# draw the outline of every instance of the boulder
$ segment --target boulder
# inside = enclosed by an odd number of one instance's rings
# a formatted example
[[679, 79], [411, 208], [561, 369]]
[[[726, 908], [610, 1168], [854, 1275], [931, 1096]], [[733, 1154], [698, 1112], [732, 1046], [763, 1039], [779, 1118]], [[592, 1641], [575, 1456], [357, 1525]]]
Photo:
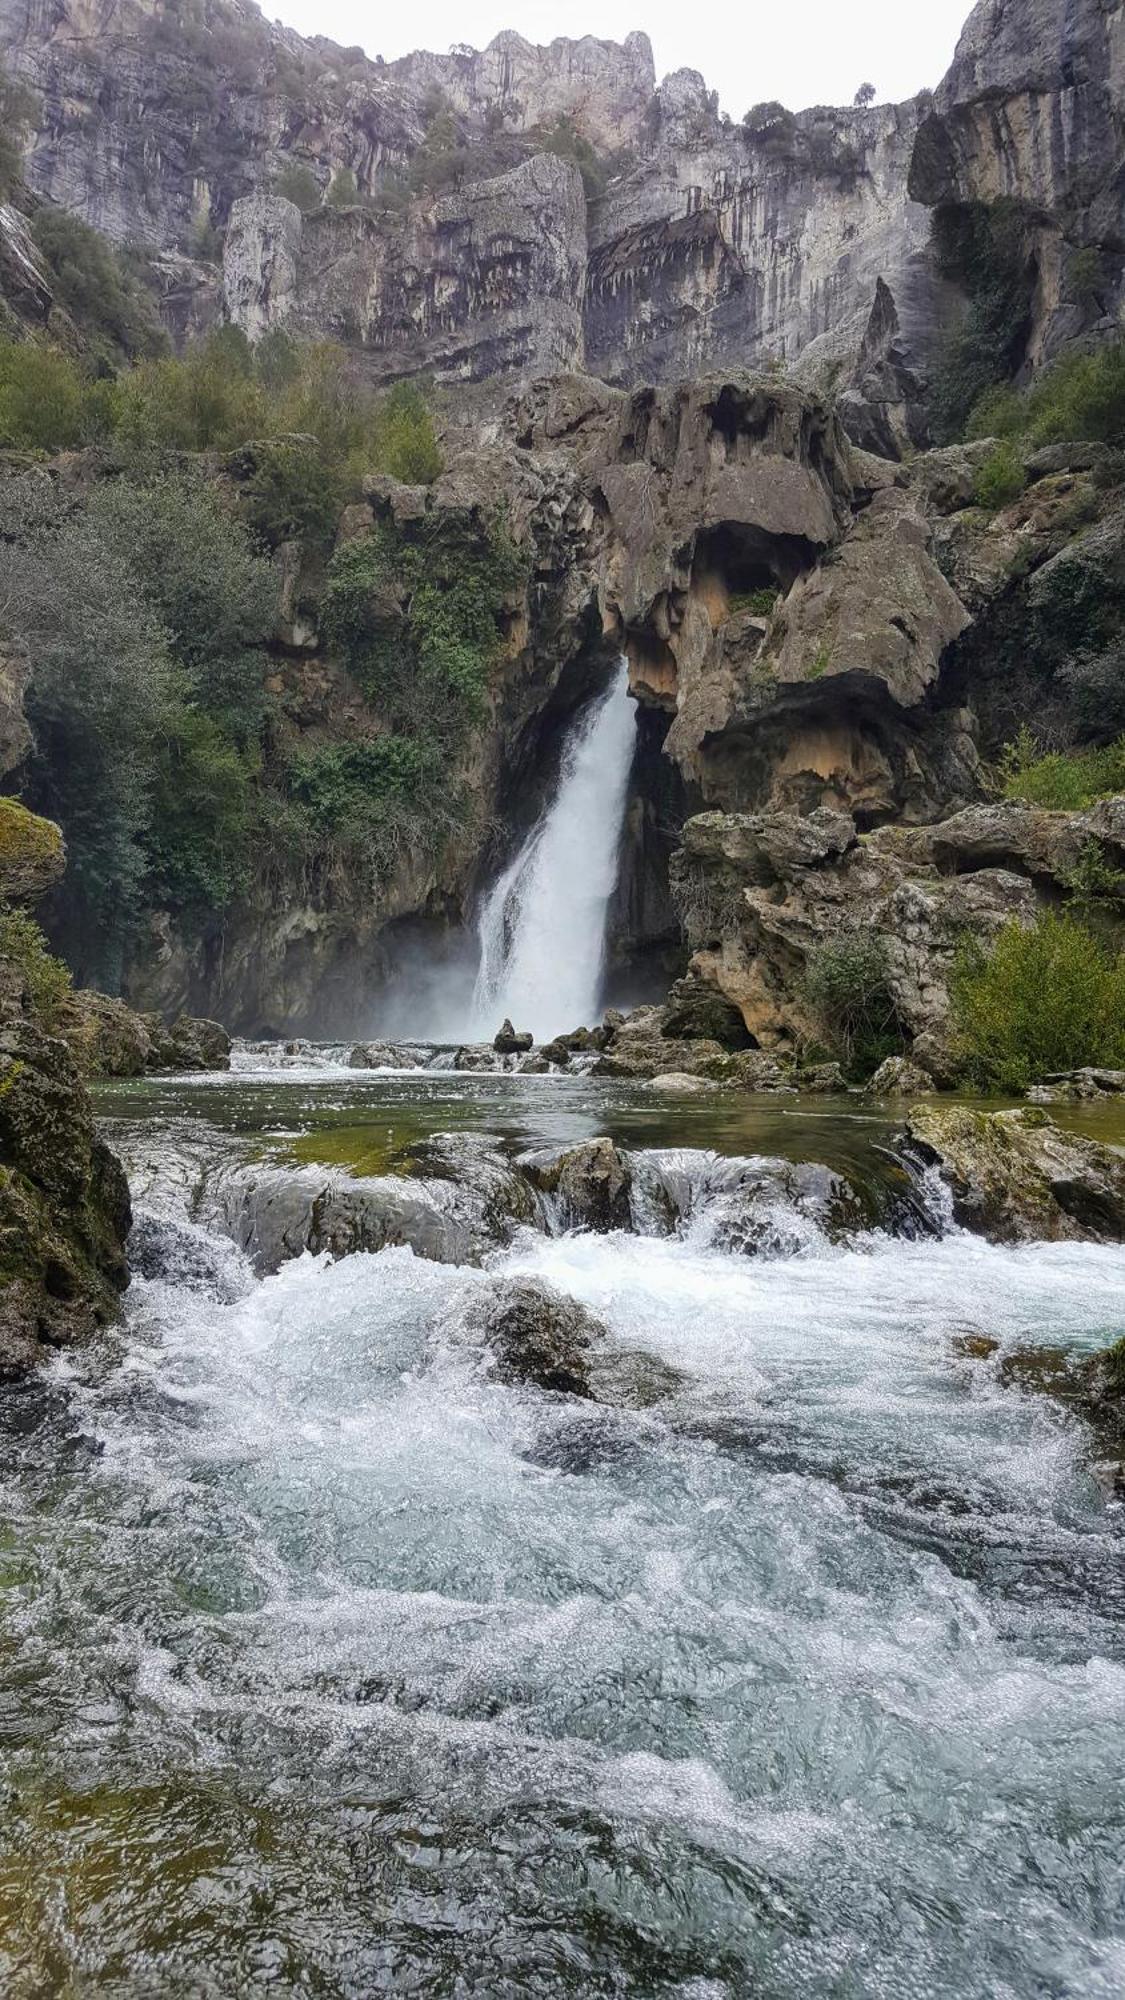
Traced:
[[608, 1137], [599, 1137], [557, 1153], [536, 1153], [522, 1156], [519, 1163], [533, 1186], [552, 1200], [565, 1227], [584, 1227], [600, 1233], [631, 1227], [630, 1198], [633, 1172], [628, 1159]]
[[131, 1219], [128, 1189], [121, 1165], [96, 1132], [92, 1106], [74, 1057], [63, 1041], [47, 1036], [20, 1013], [0, 1025], [0, 1326], [0, 1375], [18, 1373], [42, 1359], [47, 1349], [68, 1344], [114, 1318], [128, 1275], [124, 1249]]
[[924, 1105], [910, 1112], [907, 1121], [906, 1159], [937, 1167], [952, 1196], [955, 1220], [999, 1244], [1040, 1240], [1118, 1242], [1125, 1240], [1125, 1157], [1093, 1140], [1062, 1131], [1042, 1109], [1032, 1108], [986, 1113], [958, 1106]]
[[61, 831], [54, 822], [34, 814], [14, 799], [3, 796], [0, 800], [0, 901], [9, 902], [31, 901], [41, 896], [61, 879], [65, 869], [65, 849]]
[[230, 1066], [231, 1038], [219, 1023], [208, 1019], [181, 1015], [167, 1029], [157, 1015], [142, 1016], [149, 1031], [152, 1046], [146, 1068], [153, 1072], [227, 1070]]
[[934, 1088], [934, 1080], [920, 1065], [900, 1056], [890, 1056], [882, 1062], [867, 1083], [866, 1094], [873, 1097], [912, 1097], [930, 1095]]
[[657, 1075], [650, 1080], [650, 1088], [674, 1095], [702, 1095], [715, 1090], [719, 1087], [717, 1081], [683, 1072], [673, 1071]]
[[384, 1042], [367, 1042], [354, 1045], [348, 1057], [348, 1067], [354, 1069], [413, 1069], [418, 1066], [416, 1052]]
[[507, 1017], [494, 1038], [493, 1047], [499, 1054], [524, 1054], [531, 1050], [534, 1040], [531, 1032], [517, 1032]]
[[589, 1365], [591, 1347], [606, 1336], [606, 1328], [581, 1305], [538, 1279], [503, 1279], [475, 1294], [459, 1330], [490, 1351], [492, 1378], [504, 1383], [525, 1383], [562, 1394], [590, 1397]]

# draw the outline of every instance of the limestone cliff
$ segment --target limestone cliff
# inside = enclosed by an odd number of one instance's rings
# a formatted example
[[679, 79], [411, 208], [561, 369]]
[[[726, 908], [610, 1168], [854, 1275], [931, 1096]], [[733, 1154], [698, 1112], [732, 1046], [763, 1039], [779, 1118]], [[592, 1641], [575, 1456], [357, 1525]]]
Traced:
[[[925, 440], [927, 378], [965, 300], [957, 277], [929, 249], [931, 211], [1010, 198], [1028, 213], [1035, 304], [1023, 361], [1036, 364], [1066, 340], [1116, 324], [1122, 295], [1123, 9], [1093, 0], [980, 0], [940, 90], [905, 104], [793, 114], [761, 104], [735, 125], [691, 70], [656, 83], [647, 39], [559, 41], [540, 49], [507, 32], [483, 50], [418, 55], [390, 64], [267, 24], [248, 0], [208, 0], [188, 16], [164, 0], [0, 0], [0, 51], [41, 100], [25, 166], [32, 192], [75, 210], [118, 241], [148, 246], [169, 323], [178, 337], [216, 312], [214, 261], [223, 234], [226, 311], [252, 335], [278, 323], [342, 338], [381, 376], [424, 369], [455, 383], [581, 366], [611, 382], [668, 381], [712, 369], [799, 361], [805, 381], [841, 390], [849, 429], [861, 444], [900, 451]], [[585, 200], [573, 169], [541, 154], [565, 133], [602, 164]], [[277, 199], [279, 176], [304, 170], [306, 215]]]

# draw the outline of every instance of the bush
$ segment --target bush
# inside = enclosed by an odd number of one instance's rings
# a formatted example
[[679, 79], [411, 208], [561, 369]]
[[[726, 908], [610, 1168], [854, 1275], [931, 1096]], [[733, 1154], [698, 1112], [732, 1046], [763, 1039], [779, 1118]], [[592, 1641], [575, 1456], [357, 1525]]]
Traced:
[[322, 201], [322, 190], [316, 176], [306, 164], [290, 161], [280, 170], [274, 181], [274, 192], [295, 204], [303, 214], [311, 213], [320, 208]]
[[1026, 726], [1014, 743], [1007, 746], [1002, 762], [1004, 797], [1058, 810], [1081, 810], [1102, 798], [1125, 792], [1125, 735], [1104, 747], [1042, 754]]
[[316, 439], [291, 437], [254, 447], [254, 467], [241, 489], [247, 521], [270, 549], [297, 538], [316, 545], [324, 545], [332, 538], [346, 495], [346, 481]]
[[1018, 498], [1025, 486], [1025, 474], [1021, 456], [1015, 445], [1009, 441], [1001, 441], [977, 469], [974, 481], [974, 496], [977, 504], [993, 513]]
[[329, 641], [339, 649], [370, 698], [383, 708], [393, 726], [407, 730], [420, 716], [448, 738], [459, 734], [482, 707], [492, 663], [500, 645], [504, 608], [525, 577], [525, 563], [499, 520], [486, 527], [426, 518], [411, 533], [386, 526], [359, 541], [346, 544], [331, 560], [323, 603], [324, 628]]
[[278, 584], [271, 562], [257, 550], [246, 527], [224, 505], [213, 487], [190, 475], [160, 477], [140, 485], [119, 481], [98, 486], [88, 505], [88, 520], [94, 533], [131, 571], [137, 591], [164, 630], [172, 658], [182, 671], [180, 686], [183, 697], [202, 706], [236, 738], [254, 732], [262, 716], [266, 645], [278, 610]]
[[1068, 690], [1081, 734], [1095, 739], [1125, 734], [1125, 636], [1097, 650], [1082, 650], [1062, 668], [1060, 678]]
[[376, 415], [373, 434], [372, 467], [408, 484], [431, 485], [441, 473], [442, 462], [429, 407], [424, 394], [416, 383], [404, 382], [392, 387], [383, 398]]
[[223, 911], [247, 885], [252, 865], [257, 759], [234, 746], [214, 718], [195, 709], [172, 714], [158, 752], [151, 829], [146, 844], [151, 893], [180, 905]]
[[589, 140], [578, 131], [570, 117], [560, 116], [542, 139], [542, 150], [572, 163], [578, 168], [587, 200], [594, 200], [604, 192], [608, 179], [608, 169]]
[[1061, 356], [1023, 392], [1008, 388], [991, 391], [976, 402], [967, 422], [967, 435], [1021, 438], [1033, 446], [1080, 440], [1125, 446], [1125, 341], [1102, 345], [1092, 353], [1074, 351]]
[[33, 1015], [40, 1026], [49, 1032], [56, 1026], [65, 1000], [71, 989], [71, 975], [63, 962], [49, 952], [45, 937], [36, 921], [25, 911], [0, 905], [0, 957], [14, 962], [24, 978]]
[[359, 201], [359, 191], [354, 171], [349, 166], [337, 170], [329, 186], [325, 200], [329, 206], [338, 207], [353, 205]]
[[1019, 1092], [1044, 1075], [1088, 1065], [1120, 1066], [1125, 1064], [1125, 956], [1106, 949], [1074, 918], [1047, 912], [1028, 928], [1014, 920], [1005, 926], [988, 952], [977, 941], [965, 942], [958, 954], [950, 987], [959, 1060], [966, 1078], [984, 1089]]
[[117, 430], [123, 441], [140, 448], [155, 447], [192, 452], [233, 448], [267, 429], [265, 396], [254, 378], [249, 346], [235, 329], [222, 329], [186, 352], [182, 358], [145, 361], [120, 378]]
[[862, 1077], [872, 1072], [887, 1056], [902, 1052], [903, 1038], [891, 985], [886, 951], [881, 939], [858, 934], [820, 947], [810, 962], [807, 978], [807, 995], [820, 1023], [825, 1039], [851, 1074]]
[[88, 418], [85, 382], [73, 360], [57, 351], [30, 343], [0, 342], [0, 445], [23, 449], [50, 451], [73, 448], [87, 441]]

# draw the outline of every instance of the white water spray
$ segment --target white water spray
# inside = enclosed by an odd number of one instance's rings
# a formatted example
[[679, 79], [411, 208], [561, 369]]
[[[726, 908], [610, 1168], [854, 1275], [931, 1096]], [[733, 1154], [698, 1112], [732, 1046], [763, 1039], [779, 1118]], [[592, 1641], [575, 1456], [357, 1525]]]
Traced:
[[596, 1020], [601, 993], [607, 909], [616, 882], [618, 854], [635, 735], [626, 664], [623, 660], [611, 687], [583, 716], [568, 742], [553, 803], [485, 899], [479, 921], [480, 966], [473, 998], [474, 1033], [489, 1038], [505, 1016], [541, 1040]]

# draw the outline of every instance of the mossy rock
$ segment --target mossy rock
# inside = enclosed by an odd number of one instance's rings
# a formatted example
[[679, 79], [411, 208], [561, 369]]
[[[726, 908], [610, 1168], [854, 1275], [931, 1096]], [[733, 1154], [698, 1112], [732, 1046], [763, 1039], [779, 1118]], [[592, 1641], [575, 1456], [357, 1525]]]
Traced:
[[112, 1318], [128, 1277], [125, 1244], [131, 1219], [127, 1184], [119, 1163], [95, 1131], [92, 1106], [73, 1055], [62, 1041], [46, 1036], [25, 1018], [9, 1018], [0, 1031], [0, 1374], [17, 1372], [33, 1364], [48, 1347], [69, 1344]]
[[60, 828], [52, 821], [37, 815], [12, 798], [0, 797], [0, 902], [25, 901], [41, 896], [62, 877], [65, 869], [65, 846]]
[[907, 1158], [937, 1167], [952, 1195], [955, 1220], [996, 1242], [1051, 1241], [1125, 1242], [1125, 1158], [1095, 1141], [1062, 1131], [1041, 1108], [985, 1113], [965, 1107], [925, 1104], [912, 1111], [907, 1120]]

